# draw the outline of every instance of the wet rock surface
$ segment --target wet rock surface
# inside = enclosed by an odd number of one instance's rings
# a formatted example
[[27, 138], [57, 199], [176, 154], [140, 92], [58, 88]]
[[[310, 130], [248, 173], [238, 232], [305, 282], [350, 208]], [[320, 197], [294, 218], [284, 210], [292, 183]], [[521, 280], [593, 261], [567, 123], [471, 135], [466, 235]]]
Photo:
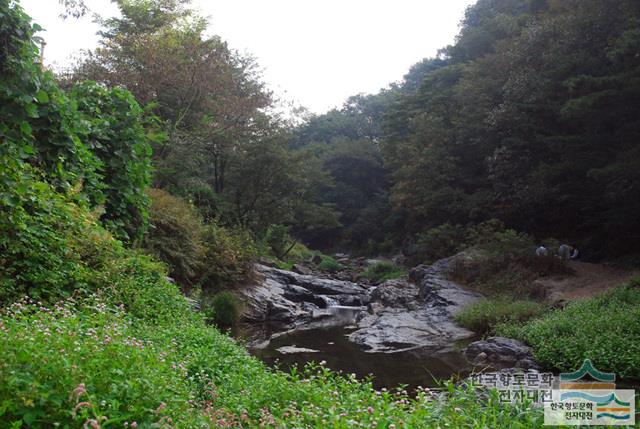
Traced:
[[[454, 315], [464, 307], [483, 297], [479, 294], [465, 289], [448, 279], [449, 270], [467, 256], [462, 253], [427, 266], [422, 264], [411, 270], [408, 276], [375, 285], [346, 280], [336, 275], [309, 271], [307, 266], [297, 267], [296, 272], [282, 270], [262, 264], [256, 265], [256, 280], [240, 292], [245, 303], [241, 336], [248, 342], [249, 349], [267, 362], [303, 365], [311, 358], [330, 362], [333, 368], [365, 375], [374, 372], [380, 383], [428, 383], [432, 373], [443, 379], [455, 373], [467, 373], [473, 369], [480, 370], [514, 368], [533, 370], [538, 368], [527, 346], [517, 341], [498, 337], [471, 343], [476, 334], [454, 323]], [[345, 277], [357, 279], [359, 274], [368, 264], [366, 259], [335, 255], [352, 264], [344, 272], [351, 273]]]
[[255, 267], [261, 278], [257, 284], [242, 291], [247, 306], [243, 316], [244, 322], [277, 324], [281, 330], [304, 329], [341, 325], [347, 325], [350, 330], [347, 334], [348, 339], [369, 352], [398, 352], [424, 348], [439, 350], [450, 350], [457, 341], [472, 337], [474, 333], [454, 324], [453, 317], [460, 308], [480, 298], [478, 294], [468, 291], [445, 278], [452, 261], [452, 257], [429, 266], [418, 266], [412, 270], [408, 279], [394, 279], [375, 286], [276, 269], [261, 264]]
[[245, 322], [267, 322], [285, 325], [289, 328], [310, 323], [314, 318], [326, 316], [321, 310], [334, 306], [361, 306], [366, 305], [367, 294], [364, 286], [351, 282], [286, 271], [260, 264], [255, 266], [260, 278], [255, 284], [241, 291], [246, 307], [242, 317]]
[[449, 258], [428, 266], [418, 266], [411, 270], [408, 280], [404, 279], [391, 280], [368, 290], [369, 300], [368, 312], [357, 323], [358, 329], [348, 335], [350, 339], [366, 348], [371, 352], [396, 352], [428, 347], [434, 350], [443, 350], [453, 347], [456, 342], [473, 337], [474, 333], [455, 324], [452, 318], [461, 308], [481, 298], [479, 294], [468, 291], [445, 278], [453, 262], [453, 258]]

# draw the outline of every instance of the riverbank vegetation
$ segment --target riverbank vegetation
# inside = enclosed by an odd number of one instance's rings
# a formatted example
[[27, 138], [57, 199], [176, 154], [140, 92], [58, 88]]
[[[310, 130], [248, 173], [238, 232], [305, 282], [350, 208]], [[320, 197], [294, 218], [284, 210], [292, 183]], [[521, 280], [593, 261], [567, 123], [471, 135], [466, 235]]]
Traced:
[[[440, 395], [420, 388], [414, 397], [402, 391], [375, 391], [369, 382], [316, 365], [286, 373], [265, 366], [204, 319], [226, 326], [237, 320], [237, 304], [228, 292], [244, 280], [259, 256], [288, 266], [314, 257], [320, 270], [340, 270], [340, 262], [309, 248], [346, 250], [364, 255], [402, 253], [413, 263], [431, 262], [465, 249], [470, 255], [451, 275], [498, 300], [516, 296], [536, 299], [533, 277], [561, 272], [566, 268], [555, 257], [535, 258], [534, 247], [549, 236], [577, 243], [588, 258], [633, 259], [640, 251], [639, 136], [640, 34], [637, 30], [640, 6], [632, 0], [503, 1], [483, 0], [469, 8], [455, 44], [412, 67], [404, 79], [377, 94], [354, 96], [340, 109], [299, 121], [277, 114], [273, 95], [264, 87], [253, 59], [231, 50], [184, 1], [115, 1], [120, 15], [102, 21], [101, 44], [67, 71], [55, 74], [38, 63], [37, 34], [40, 30], [14, 1], [0, 3], [0, 420], [14, 427], [355, 427], [473, 427], [530, 428], [542, 426], [542, 413], [526, 404], [504, 406], [493, 391], [479, 398], [472, 389], [448, 383]], [[599, 368], [638, 378], [638, 280], [609, 294], [549, 312], [532, 302], [486, 301], [459, 317], [466, 323], [515, 336], [531, 344], [543, 365], [571, 370], [589, 356]], [[387, 263], [372, 265], [365, 275], [375, 283], [403, 274], [403, 268]], [[184, 294], [201, 297], [202, 312], [195, 312]], [[84, 13], [82, 2], [69, 2], [69, 15]]]
[[533, 346], [536, 358], [545, 366], [567, 372], [576, 367], [585, 359], [591, 359], [595, 366], [615, 372], [620, 376], [636, 380], [640, 379], [640, 352], [638, 340], [640, 336], [640, 278], [636, 277], [627, 284], [620, 286], [596, 297], [569, 304], [564, 309], [558, 309], [527, 323], [509, 323], [497, 326], [497, 330], [500, 334], [520, 339]]

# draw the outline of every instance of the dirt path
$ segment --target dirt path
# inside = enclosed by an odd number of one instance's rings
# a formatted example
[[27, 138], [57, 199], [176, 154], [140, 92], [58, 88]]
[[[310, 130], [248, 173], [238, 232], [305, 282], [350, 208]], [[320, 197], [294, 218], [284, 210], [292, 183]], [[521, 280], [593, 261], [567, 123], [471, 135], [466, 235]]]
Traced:
[[569, 261], [569, 266], [575, 271], [575, 275], [559, 278], [552, 278], [540, 279], [535, 282], [547, 290], [549, 299], [553, 302], [565, 302], [587, 298], [598, 294], [608, 289], [619, 285], [629, 280], [633, 274], [632, 272], [616, 268], [606, 265], [574, 261]]

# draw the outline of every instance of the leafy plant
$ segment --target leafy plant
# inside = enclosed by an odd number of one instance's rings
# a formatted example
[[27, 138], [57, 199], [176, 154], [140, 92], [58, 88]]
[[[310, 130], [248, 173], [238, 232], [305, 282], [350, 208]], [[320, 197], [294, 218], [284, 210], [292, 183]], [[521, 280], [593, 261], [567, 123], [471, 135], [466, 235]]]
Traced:
[[151, 200], [150, 213], [150, 228], [144, 240], [143, 245], [149, 252], [168, 265], [170, 269], [170, 275], [183, 285], [187, 285], [197, 280], [198, 275], [203, 268], [206, 249], [203, 242], [204, 226], [195, 209], [186, 202], [159, 189], [150, 189], [148, 193]]
[[319, 270], [332, 273], [342, 270], [344, 266], [331, 257], [326, 255], [322, 255], [320, 263], [318, 263], [317, 267]]
[[455, 317], [456, 322], [462, 326], [480, 334], [494, 333], [496, 326], [502, 324], [520, 324], [541, 316], [549, 310], [545, 304], [536, 301], [528, 300], [516, 300], [514, 301], [503, 298], [490, 298], [471, 304], [460, 311]]
[[296, 241], [290, 237], [289, 232], [290, 228], [284, 225], [278, 225], [270, 225], [265, 234], [264, 240], [272, 253], [276, 258], [281, 260], [285, 258], [290, 251], [294, 248]]
[[378, 284], [388, 280], [399, 278], [406, 274], [406, 269], [389, 261], [382, 261], [371, 265], [360, 275], [374, 284]]
[[416, 251], [420, 262], [429, 263], [439, 259], [451, 256], [462, 250], [466, 247], [468, 231], [462, 226], [446, 223], [417, 235]]
[[206, 294], [234, 286], [246, 276], [257, 256], [257, 251], [255, 243], [250, 233], [243, 230], [225, 227], [214, 224], [205, 225], [202, 241], [204, 248], [204, 253], [201, 270], [198, 274], [198, 283]]
[[211, 303], [212, 317], [218, 327], [227, 328], [235, 326], [239, 318], [240, 312], [239, 302], [235, 296], [229, 292], [221, 292], [213, 296]]
[[591, 359], [595, 366], [602, 370], [616, 372], [619, 376], [636, 379], [640, 378], [640, 294], [640, 278], [637, 277], [628, 284], [605, 293], [600, 296], [569, 304], [563, 309], [559, 309], [523, 325], [512, 324], [500, 325], [497, 329], [498, 333], [523, 340], [532, 346], [536, 357], [543, 365], [563, 371], [571, 371], [580, 366], [584, 359]]

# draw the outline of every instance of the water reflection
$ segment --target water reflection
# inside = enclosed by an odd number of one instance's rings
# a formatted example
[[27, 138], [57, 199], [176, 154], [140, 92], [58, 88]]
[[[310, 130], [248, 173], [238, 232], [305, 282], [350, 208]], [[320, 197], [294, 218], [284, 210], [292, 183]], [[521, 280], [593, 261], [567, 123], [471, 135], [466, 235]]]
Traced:
[[[450, 348], [436, 350], [425, 348], [396, 353], [368, 353], [358, 345], [348, 340], [345, 336], [355, 328], [349, 326], [355, 316], [348, 317], [346, 309], [335, 309], [342, 322], [341, 326], [335, 326], [335, 317], [327, 317], [327, 326], [316, 325], [311, 329], [296, 330], [275, 335], [268, 343], [255, 341], [249, 347], [249, 352], [271, 365], [277, 365], [286, 370], [293, 365], [303, 366], [310, 361], [325, 361], [329, 368], [347, 373], [355, 373], [360, 379], [372, 374], [374, 386], [378, 388], [386, 387], [391, 388], [401, 385], [407, 385], [411, 388], [419, 385], [433, 387], [438, 385], [439, 380], [447, 379], [456, 374], [465, 375], [470, 371], [468, 363], [461, 353], [461, 349], [468, 341], [462, 344], [452, 344]], [[281, 354], [277, 348], [292, 346], [318, 351], [311, 353], [301, 353]], [[257, 327], [265, 337], [269, 337], [273, 332], [264, 331], [267, 327]], [[243, 337], [249, 335], [250, 330], [244, 329]], [[257, 332], [251, 334], [255, 340]]]

